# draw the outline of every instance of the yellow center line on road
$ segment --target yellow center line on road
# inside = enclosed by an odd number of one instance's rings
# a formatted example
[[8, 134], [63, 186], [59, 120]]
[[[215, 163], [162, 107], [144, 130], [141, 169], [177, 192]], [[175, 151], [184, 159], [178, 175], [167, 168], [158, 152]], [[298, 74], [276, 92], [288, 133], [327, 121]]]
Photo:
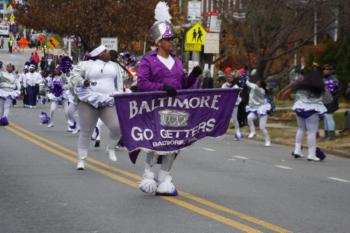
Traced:
[[[181, 197], [184, 197], [191, 200], [211, 208], [221, 211], [230, 215], [241, 219], [261, 226], [275, 232], [282, 233], [293, 232], [286, 229], [268, 222], [256, 218], [252, 216], [247, 215], [220, 205], [207, 200], [185, 192], [181, 191], [179, 193]], [[77, 154], [76, 152], [56, 143], [29, 131], [24, 128], [17, 125], [12, 122], [11, 121], [11, 125], [18, 130], [31, 136], [32, 137], [37, 139], [43, 142], [53, 146], [60, 150], [61, 150], [77, 158]], [[88, 161], [107, 169], [137, 180], [141, 180], [141, 176], [112, 166], [91, 158], [88, 158]], [[182, 205], [180, 200], [176, 199], [178, 201], [179, 201], [178, 205]], [[137, 184], [131, 186], [137, 188]], [[174, 198], [171, 198], [172, 203]], [[74, 158], [74, 163], [76, 160]]]
[[[243, 232], [250, 233], [262, 233], [262, 232], [249, 226], [220, 215], [218, 214], [204, 209], [189, 203], [178, 199], [173, 197], [160, 197], [162, 199], [187, 209], [198, 214], [232, 227]], [[5, 128], [22, 138], [25, 139], [47, 151], [59, 156], [72, 162], [76, 162], [76, 159], [66, 154], [51, 147], [24, 134], [18, 130], [10, 126]], [[138, 189], [138, 186], [135, 182], [98, 167], [93, 165], [87, 165], [87, 167], [94, 171], [104, 175], [114, 180], [116, 180], [128, 186], [133, 188]]]

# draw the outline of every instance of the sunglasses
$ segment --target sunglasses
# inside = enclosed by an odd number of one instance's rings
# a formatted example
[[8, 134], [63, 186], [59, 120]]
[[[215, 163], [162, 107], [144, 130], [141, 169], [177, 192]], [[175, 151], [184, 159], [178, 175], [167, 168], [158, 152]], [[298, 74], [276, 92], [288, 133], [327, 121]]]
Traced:
[[177, 38], [175, 37], [171, 37], [169, 38], [163, 38], [163, 40], [168, 41], [173, 41]]

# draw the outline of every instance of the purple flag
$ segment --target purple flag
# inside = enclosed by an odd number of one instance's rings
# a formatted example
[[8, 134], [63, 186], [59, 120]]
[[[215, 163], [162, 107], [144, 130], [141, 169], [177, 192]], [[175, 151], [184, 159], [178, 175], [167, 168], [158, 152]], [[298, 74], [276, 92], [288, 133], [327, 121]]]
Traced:
[[160, 91], [139, 93], [121, 94], [115, 96], [115, 101], [123, 139], [123, 143], [129, 152], [134, 152], [140, 149], [148, 151], [165, 152], [176, 151], [190, 145], [198, 140], [207, 136], [216, 137], [225, 134], [229, 125], [236, 99], [239, 93], [239, 89], [192, 89], [190, 90], [179, 90], [176, 97], [168, 97], [165, 93]]

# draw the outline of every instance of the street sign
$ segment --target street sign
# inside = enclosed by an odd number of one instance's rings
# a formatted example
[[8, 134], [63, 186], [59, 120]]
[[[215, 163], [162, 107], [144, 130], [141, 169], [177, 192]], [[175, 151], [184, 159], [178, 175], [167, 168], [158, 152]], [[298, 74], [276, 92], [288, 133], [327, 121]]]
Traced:
[[199, 21], [201, 18], [201, 1], [189, 1], [188, 4], [188, 14], [187, 19], [190, 21]]
[[207, 32], [220, 32], [221, 30], [221, 20], [219, 18], [220, 14], [216, 12], [208, 12], [206, 13], [207, 17], [207, 24], [206, 26]]
[[204, 53], [209, 54], [218, 54], [220, 49], [220, 34], [218, 33], [207, 33], [205, 38]]
[[45, 35], [41, 34], [38, 36], [38, 40], [41, 42], [44, 42], [46, 38]]
[[60, 42], [54, 37], [52, 35], [46, 43], [49, 48], [53, 49], [57, 48], [60, 44]]
[[117, 52], [118, 48], [118, 38], [109, 38], [105, 37], [107, 38], [101, 38], [101, 44], [105, 46], [108, 50], [116, 50]]
[[13, 13], [10, 15], [10, 22], [13, 23], [15, 22], [15, 17]]
[[200, 23], [196, 23], [192, 28], [187, 31], [186, 36], [185, 47], [185, 51], [201, 51], [201, 48], [205, 41], [206, 32], [202, 25]]

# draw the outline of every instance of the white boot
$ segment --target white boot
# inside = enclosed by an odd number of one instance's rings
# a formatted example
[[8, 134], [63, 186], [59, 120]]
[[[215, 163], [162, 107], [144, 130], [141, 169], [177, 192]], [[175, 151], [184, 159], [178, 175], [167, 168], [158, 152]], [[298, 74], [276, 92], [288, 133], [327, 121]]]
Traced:
[[143, 173], [143, 177], [142, 181], [139, 184], [139, 189], [144, 192], [147, 193], [155, 193], [155, 192], [157, 189], [157, 183], [154, 178], [155, 178], [154, 174], [151, 170], [146, 168], [144, 174]]
[[111, 161], [115, 162], [117, 161], [117, 157], [115, 152], [115, 148], [113, 147], [107, 146], [106, 150], [109, 158]]
[[167, 171], [160, 170], [158, 175], [158, 179], [159, 183], [158, 187], [156, 191], [156, 195], [169, 196], [177, 196], [178, 194], [178, 193], [175, 186], [172, 182], [172, 178]]
[[308, 153], [307, 160], [310, 161], [320, 161], [320, 160], [316, 155], [316, 148], [314, 147], [309, 147], [308, 149]]
[[79, 159], [77, 165], [76, 169], [79, 170], [84, 170], [85, 168], [85, 159], [87, 158], [88, 150], [86, 149], [82, 149], [78, 148]]
[[293, 153], [292, 151], [292, 156], [294, 156], [294, 158], [301, 158], [305, 156], [302, 154], [302, 144], [300, 143], [295, 143], [295, 148]]

